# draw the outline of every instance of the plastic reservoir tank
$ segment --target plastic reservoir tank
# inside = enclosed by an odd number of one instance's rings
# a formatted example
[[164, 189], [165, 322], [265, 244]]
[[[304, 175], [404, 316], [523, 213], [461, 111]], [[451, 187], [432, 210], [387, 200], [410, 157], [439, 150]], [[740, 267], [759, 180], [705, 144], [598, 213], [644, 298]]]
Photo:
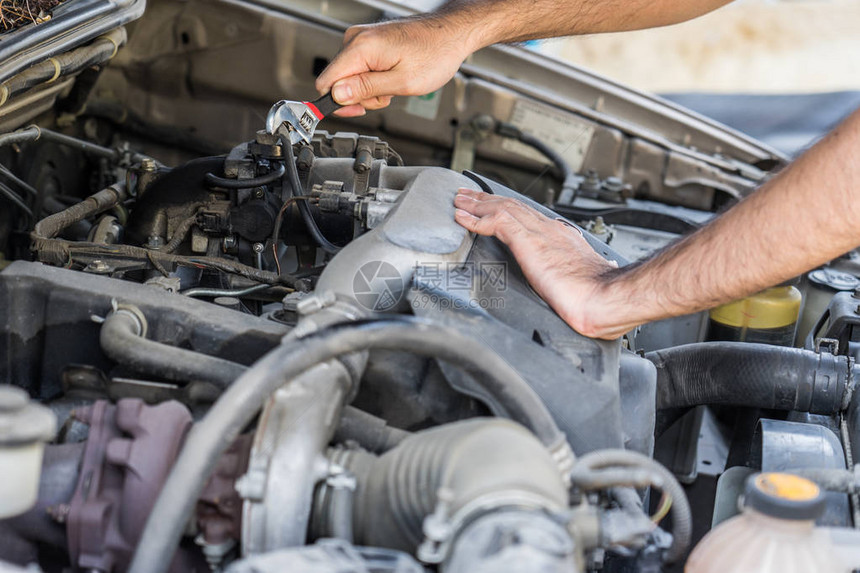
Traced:
[[53, 438], [56, 427], [56, 417], [49, 409], [30, 400], [26, 392], [16, 387], [8, 385], [0, 385], [0, 472], [3, 482], [0, 492], [0, 519], [6, 518], [25, 512], [36, 503], [38, 492], [44, 447], [44, 442]]
[[860, 566], [860, 531], [841, 528], [815, 527], [815, 520], [823, 513], [826, 503], [824, 494], [814, 482], [794, 475], [779, 473], [763, 473], [751, 477], [747, 483], [743, 510], [741, 514], [722, 523], [706, 535], [691, 553], [685, 567], [685, 573], [848, 573]]

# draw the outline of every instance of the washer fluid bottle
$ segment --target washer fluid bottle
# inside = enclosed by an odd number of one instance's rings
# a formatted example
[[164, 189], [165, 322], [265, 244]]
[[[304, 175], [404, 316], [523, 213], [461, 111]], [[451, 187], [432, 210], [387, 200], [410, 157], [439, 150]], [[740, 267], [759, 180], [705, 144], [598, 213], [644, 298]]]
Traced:
[[787, 346], [793, 346], [802, 300], [802, 295], [796, 287], [791, 285], [785, 285], [770, 288], [749, 297], [714, 308], [709, 313], [707, 340], [739, 341]]
[[826, 502], [823, 493], [815, 483], [804, 478], [782, 473], [763, 473], [751, 477], [747, 483], [743, 509], [741, 514], [721, 523], [703, 538], [690, 555], [685, 567], [685, 573], [850, 573], [854, 568], [846, 563], [854, 560], [853, 550], [834, 541], [834, 528], [817, 528], [814, 521], [823, 514]]

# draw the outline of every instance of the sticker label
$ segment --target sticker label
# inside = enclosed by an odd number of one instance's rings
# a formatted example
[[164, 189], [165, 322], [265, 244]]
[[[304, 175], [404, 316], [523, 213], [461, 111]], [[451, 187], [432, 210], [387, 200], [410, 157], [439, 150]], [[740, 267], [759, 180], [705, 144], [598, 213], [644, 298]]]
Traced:
[[[575, 173], [580, 171], [594, 133], [593, 125], [566, 112], [528, 100], [517, 100], [508, 121], [524, 132], [540, 139], [564, 158]], [[516, 140], [505, 138], [502, 143], [502, 148], [508, 151], [517, 153], [543, 163], [551, 163], [540, 152]]]
[[421, 96], [412, 96], [408, 97], [405, 109], [406, 113], [429, 120], [435, 120], [437, 116], [441, 101], [441, 89]]

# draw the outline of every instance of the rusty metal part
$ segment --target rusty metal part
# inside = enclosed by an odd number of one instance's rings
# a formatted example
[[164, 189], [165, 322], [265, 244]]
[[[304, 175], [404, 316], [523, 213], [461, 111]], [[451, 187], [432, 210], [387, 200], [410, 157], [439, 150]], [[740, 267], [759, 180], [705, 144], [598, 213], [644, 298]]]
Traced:
[[[74, 416], [91, 427], [76, 489], [71, 501], [67, 518], [68, 547], [73, 566], [88, 570], [110, 571], [126, 569], [143, 528], [145, 517], [151, 509], [192, 423], [191, 413], [183, 406], [174, 400], [149, 407], [141, 399], [121, 399], [115, 406], [106, 401], [97, 401], [93, 405], [76, 411]], [[179, 553], [173, 565], [187, 571], [187, 555]]]

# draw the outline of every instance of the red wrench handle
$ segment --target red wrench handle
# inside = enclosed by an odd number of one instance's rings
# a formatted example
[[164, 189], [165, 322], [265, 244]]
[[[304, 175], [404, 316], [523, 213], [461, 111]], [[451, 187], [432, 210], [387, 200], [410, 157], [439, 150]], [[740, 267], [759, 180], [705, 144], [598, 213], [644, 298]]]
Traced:
[[312, 102], [304, 102], [313, 113], [320, 120], [342, 107], [334, 101], [330, 93], [327, 94]]

